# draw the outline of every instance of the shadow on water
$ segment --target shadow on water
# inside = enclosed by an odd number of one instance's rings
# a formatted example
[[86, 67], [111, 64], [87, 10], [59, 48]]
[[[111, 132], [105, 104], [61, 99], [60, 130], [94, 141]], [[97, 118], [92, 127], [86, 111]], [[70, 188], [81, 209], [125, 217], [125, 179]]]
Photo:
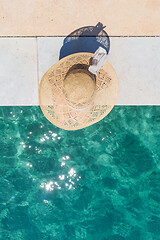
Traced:
[[88, 26], [80, 28], [74, 31], [67, 36], [64, 40], [63, 45], [60, 51], [59, 60], [69, 55], [80, 52], [87, 52], [94, 53], [100, 46], [102, 47], [109, 53], [110, 46], [110, 42], [108, 34], [104, 30], [105, 26], [103, 26], [103, 24], [99, 22], [96, 26]]

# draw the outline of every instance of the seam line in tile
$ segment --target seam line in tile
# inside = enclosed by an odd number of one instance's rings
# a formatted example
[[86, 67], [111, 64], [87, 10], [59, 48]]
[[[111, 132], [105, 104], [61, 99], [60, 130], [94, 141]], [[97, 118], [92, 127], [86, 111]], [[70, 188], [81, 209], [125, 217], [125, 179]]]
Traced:
[[[0, 38], [31, 38], [46, 37], [68, 37], [68, 35], [34, 35], [32, 36], [0, 36]], [[143, 36], [139, 35], [135, 36], [133, 35], [125, 36], [127, 35], [121, 36], [117, 36], [119, 35], [115, 36], [109, 35], [109, 37], [118, 37], [127, 38], [132, 37], [132, 38], [134, 37], [143, 38], [141, 37], [148, 38], [146, 37], [151, 38], [155, 38], [160, 37], [160, 35], [151, 36], [147, 35], [148, 36], [144, 35], [141, 35]], [[95, 37], [94, 35], [92, 36], [81, 36], [84, 37]], [[101, 37], [106, 37], [104, 36], [98, 36]]]
[[37, 62], [37, 76], [38, 86], [38, 90], [39, 88], [39, 63], [38, 50], [38, 40], [36, 36], [36, 48]]

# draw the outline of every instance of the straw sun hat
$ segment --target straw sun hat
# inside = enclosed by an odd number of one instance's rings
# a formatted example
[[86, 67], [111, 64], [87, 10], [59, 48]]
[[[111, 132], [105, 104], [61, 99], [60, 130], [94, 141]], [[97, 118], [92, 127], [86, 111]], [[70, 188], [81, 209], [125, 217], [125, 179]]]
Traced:
[[117, 76], [112, 66], [106, 61], [97, 73], [96, 75], [87, 70], [89, 66], [90, 66], [94, 56], [92, 53], [81, 53], [83, 52], [70, 55], [60, 60], [47, 71], [42, 78], [39, 89], [39, 96], [40, 106], [46, 118], [52, 123], [58, 127], [67, 130], [76, 130], [84, 128], [93, 124], [99, 121], [105, 117], [113, 108], [117, 98], [118, 92], [118, 81]]

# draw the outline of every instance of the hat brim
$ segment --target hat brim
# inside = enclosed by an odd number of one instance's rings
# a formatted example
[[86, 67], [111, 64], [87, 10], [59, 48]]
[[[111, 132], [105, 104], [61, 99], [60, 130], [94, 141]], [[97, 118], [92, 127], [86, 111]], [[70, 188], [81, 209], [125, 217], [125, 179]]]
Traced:
[[85, 64], [89, 65], [90, 60], [94, 55], [91, 53], [75, 53], [64, 58], [59, 61], [48, 70], [44, 75], [41, 80], [39, 88], [39, 100], [42, 111], [47, 119], [53, 124], [60, 128], [67, 130], [76, 130], [84, 128], [89, 126], [101, 120], [111, 111], [115, 104], [117, 99], [118, 93], [118, 79], [116, 74], [113, 68], [109, 62], [105, 62], [101, 69], [98, 71], [96, 79], [96, 94], [94, 100], [91, 105], [87, 108], [83, 110], [76, 110], [67, 105], [67, 103], [65, 100], [62, 89], [63, 81], [69, 69], [75, 64]]

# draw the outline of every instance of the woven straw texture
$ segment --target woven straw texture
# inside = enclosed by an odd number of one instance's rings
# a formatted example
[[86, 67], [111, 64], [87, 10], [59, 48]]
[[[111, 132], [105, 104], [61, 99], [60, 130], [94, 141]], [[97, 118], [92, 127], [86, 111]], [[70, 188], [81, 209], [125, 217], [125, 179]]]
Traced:
[[76, 64], [84, 64], [89, 65], [90, 60], [94, 55], [91, 53], [75, 53], [77, 54], [70, 55], [60, 60], [47, 71], [42, 78], [39, 89], [39, 100], [42, 111], [47, 119], [52, 123], [58, 127], [67, 130], [76, 130], [84, 128], [93, 124], [101, 120], [111, 111], [115, 104], [118, 94], [118, 81], [117, 76], [112, 66], [107, 62], [102, 67], [97, 74], [96, 81], [96, 95], [94, 100], [91, 105], [87, 108], [83, 110], [76, 110], [69, 107], [66, 102], [63, 93], [62, 87], [64, 78], [71, 67]]

